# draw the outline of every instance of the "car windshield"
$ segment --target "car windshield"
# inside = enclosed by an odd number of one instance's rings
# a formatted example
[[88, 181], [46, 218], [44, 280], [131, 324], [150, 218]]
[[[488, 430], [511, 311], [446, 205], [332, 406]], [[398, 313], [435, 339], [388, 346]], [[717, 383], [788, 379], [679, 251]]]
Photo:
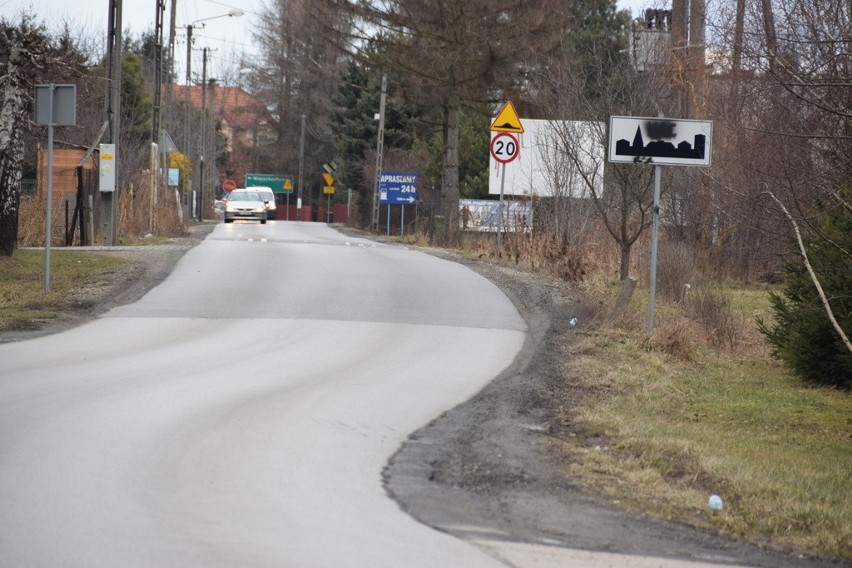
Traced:
[[229, 201], [264, 201], [259, 194], [255, 192], [241, 192], [237, 193], [235, 192], [229, 197]]

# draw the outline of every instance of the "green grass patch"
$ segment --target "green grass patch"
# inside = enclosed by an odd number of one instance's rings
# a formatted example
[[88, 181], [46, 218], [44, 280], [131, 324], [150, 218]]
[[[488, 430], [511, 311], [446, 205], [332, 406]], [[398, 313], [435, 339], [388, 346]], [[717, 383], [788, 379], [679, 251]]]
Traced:
[[[852, 558], [852, 397], [848, 392], [807, 387], [771, 359], [722, 354], [699, 348], [690, 362], [648, 349], [642, 339], [605, 331], [585, 338], [568, 363], [585, 372], [593, 393], [574, 418], [607, 442], [579, 443], [569, 441], [569, 450], [583, 456], [571, 468], [571, 474], [629, 508], [665, 518], [675, 518], [741, 536], [805, 549], [815, 553], [848, 559]], [[713, 493], [721, 495], [727, 504], [721, 513], [709, 510], [706, 499]], [[747, 294], [741, 305], [751, 302], [755, 310], [762, 309], [759, 301]]]
[[120, 269], [128, 261], [104, 255], [74, 251], [53, 251], [51, 255], [51, 271], [50, 292], [45, 291], [44, 250], [17, 249], [11, 257], [0, 256], [0, 331], [34, 329], [41, 323], [55, 318], [64, 312], [86, 306], [78, 291], [101, 280], [104, 276]]

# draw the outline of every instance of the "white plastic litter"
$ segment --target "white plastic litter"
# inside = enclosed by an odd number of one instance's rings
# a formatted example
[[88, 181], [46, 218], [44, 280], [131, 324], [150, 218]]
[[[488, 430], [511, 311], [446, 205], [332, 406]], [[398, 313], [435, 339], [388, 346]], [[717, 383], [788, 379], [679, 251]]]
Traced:
[[722, 499], [719, 495], [714, 494], [709, 497], [708, 501], [708, 505], [712, 510], [721, 511], [724, 507], [724, 503]]

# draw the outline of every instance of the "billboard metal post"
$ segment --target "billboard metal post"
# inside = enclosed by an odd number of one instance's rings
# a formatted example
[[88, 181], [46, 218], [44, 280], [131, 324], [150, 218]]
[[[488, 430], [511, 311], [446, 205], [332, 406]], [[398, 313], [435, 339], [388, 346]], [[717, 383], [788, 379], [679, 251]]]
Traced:
[[61, 125], [76, 125], [76, 86], [51, 83], [47, 85], [36, 85], [35, 90], [35, 96], [34, 123], [48, 126], [48, 142], [46, 224], [44, 270], [44, 287], [46, 292], [50, 291], [51, 267], [53, 169], [53, 154], [54, 126]]
[[53, 165], [53, 153], [54, 123], [53, 118], [55, 85], [51, 84], [49, 87], [50, 91], [49, 103], [48, 105], [50, 120], [48, 124], [48, 163], [46, 217], [46, 232], [45, 247], [44, 270], [44, 288], [46, 292], [50, 291], [51, 269], [52, 214]]
[[649, 282], [649, 294], [648, 317], [647, 332], [649, 336], [653, 334], [654, 329], [656, 294], [656, 284], [658, 253], [658, 238], [660, 219], [661, 170], [661, 165], [655, 165], [655, 181], [652, 221], [652, 234]]

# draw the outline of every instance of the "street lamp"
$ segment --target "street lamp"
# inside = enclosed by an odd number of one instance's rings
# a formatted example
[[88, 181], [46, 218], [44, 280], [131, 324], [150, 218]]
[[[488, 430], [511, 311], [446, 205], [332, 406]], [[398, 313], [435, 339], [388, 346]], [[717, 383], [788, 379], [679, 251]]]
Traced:
[[228, 13], [204, 18], [196, 20], [186, 26], [187, 30], [187, 57], [186, 80], [186, 84], [188, 87], [191, 83], [191, 60], [192, 38], [193, 30], [196, 24], [202, 23], [215, 19], [226, 17], [240, 17], [244, 15], [244, 11], [236, 9], [228, 12]]
[[[201, 131], [201, 147], [199, 167], [199, 183], [197, 205], [197, 214], [199, 222], [203, 221], [203, 196], [205, 169], [206, 134], [205, 130], [206, 114], [206, 92], [207, 82], [206, 73], [207, 53], [208, 49], [204, 47], [204, 64], [202, 84], [202, 108]], [[241, 10], [235, 9], [223, 14], [198, 19], [186, 26], [187, 30], [186, 82], [187, 111], [186, 134], [186, 140], [185, 149], [189, 147], [189, 131], [190, 127], [189, 112], [189, 91], [191, 87], [192, 36], [194, 27], [205, 22], [215, 19], [227, 17], [241, 17], [245, 13]]]

